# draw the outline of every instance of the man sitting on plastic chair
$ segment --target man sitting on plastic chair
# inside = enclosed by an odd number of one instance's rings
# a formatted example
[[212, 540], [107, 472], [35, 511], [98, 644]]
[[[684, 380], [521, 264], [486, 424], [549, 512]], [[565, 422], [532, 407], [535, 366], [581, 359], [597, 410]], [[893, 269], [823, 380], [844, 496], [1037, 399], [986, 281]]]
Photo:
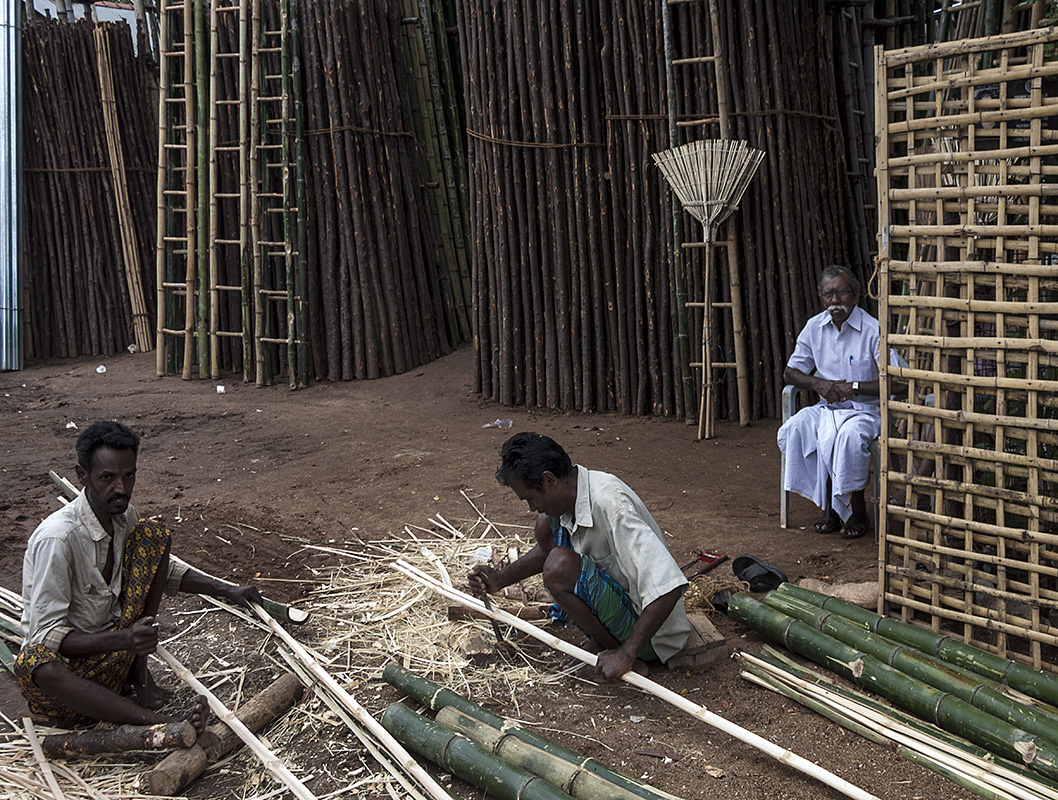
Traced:
[[818, 404], [802, 409], [780, 427], [777, 439], [785, 458], [784, 491], [795, 491], [825, 510], [813, 529], [821, 534], [840, 531], [843, 538], [859, 538], [871, 527], [864, 492], [869, 476], [871, 442], [880, 434], [879, 385], [878, 376], [879, 322], [857, 305], [860, 295], [858, 281], [846, 266], [830, 265], [823, 271], [820, 295], [827, 309], [809, 320], [800, 334], [784, 373], [784, 382], [815, 393], [821, 398]]

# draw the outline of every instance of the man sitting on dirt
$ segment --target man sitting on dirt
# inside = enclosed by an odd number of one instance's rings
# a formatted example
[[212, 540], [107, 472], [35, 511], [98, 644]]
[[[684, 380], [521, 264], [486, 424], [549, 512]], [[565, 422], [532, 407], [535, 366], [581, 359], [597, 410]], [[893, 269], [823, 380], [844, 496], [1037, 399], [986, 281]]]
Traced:
[[879, 322], [857, 305], [860, 296], [858, 280], [846, 266], [830, 265], [823, 271], [820, 295], [827, 308], [806, 322], [784, 372], [784, 382], [816, 393], [821, 398], [818, 404], [804, 408], [784, 423], [778, 433], [778, 444], [785, 456], [784, 490], [796, 491], [825, 511], [813, 527], [819, 534], [840, 531], [843, 538], [856, 538], [865, 534], [869, 527], [864, 491], [869, 475], [870, 460], [869, 445], [880, 433], [878, 364], [879, 344]]
[[[23, 566], [23, 612], [21, 621], [25, 640], [14, 666], [19, 685], [31, 712], [62, 720], [84, 717], [114, 723], [151, 724], [181, 720], [157, 712], [171, 697], [153, 682], [146, 661], [158, 645], [158, 628], [155, 621], [163, 590], [173, 595], [178, 591], [209, 594], [240, 604], [261, 600], [256, 587], [227, 585], [169, 560], [170, 534], [162, 524], [140, 519], [130, 501], [135, 482], [139, 437], [120, 422], [104, 421], [92, 425], [78, 437], [76, 473], [84, 488], [75, 500], [43, 521], [29, 538]], [[202, 731], [207, 717], [205, 698], [199, 697], [185, 718]], [[124, 694], [127, 683], [137, 695], [135, 700]]]
[[684, 647], [690, 628], [681, 598], [688, 582], [666, 547], [661, 530], [638, 496], [616, 476], [574, 465], [562, 447], [545, 435], [519, 432], [502, 445], [502, 463], [495, 476], [501, 485], [508, 486], [538, 514], [535, 529], [536, 545], [526, 555], [499, 571], [481, 564], [472, 569], [468, 578], [474, 593], [497, 592], [538, 572], [559, 608], [554, 613], [561, 619], [571, 619], [600, 650], [594, 675], [614, 682], [631, 670], [647, 675], [647, 661], [666, 661]]

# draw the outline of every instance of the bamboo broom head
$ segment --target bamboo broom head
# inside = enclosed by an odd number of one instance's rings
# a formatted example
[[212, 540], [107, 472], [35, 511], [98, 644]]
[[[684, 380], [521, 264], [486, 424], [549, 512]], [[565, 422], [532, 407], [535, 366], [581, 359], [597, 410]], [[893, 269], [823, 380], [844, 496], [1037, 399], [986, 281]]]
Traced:
[[713, 230], [728, 217], [737, 206], [765, 153], [749, 147], [746, 142], [738, 140], [700, 140], [654, 154], [653, 158], [686, 210], [705, 226], [707, 240]]

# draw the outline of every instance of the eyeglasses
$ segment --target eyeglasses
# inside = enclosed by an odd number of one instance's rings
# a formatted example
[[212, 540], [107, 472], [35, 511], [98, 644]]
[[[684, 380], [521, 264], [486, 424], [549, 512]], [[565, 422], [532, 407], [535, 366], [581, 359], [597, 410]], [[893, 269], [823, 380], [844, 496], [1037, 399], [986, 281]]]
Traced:
[[825, 300], [839, 299], [844, 299], [850, 296], [854, 293], [852, 289], [842, 289], [838, 290], [821, 291], [820, 296]]

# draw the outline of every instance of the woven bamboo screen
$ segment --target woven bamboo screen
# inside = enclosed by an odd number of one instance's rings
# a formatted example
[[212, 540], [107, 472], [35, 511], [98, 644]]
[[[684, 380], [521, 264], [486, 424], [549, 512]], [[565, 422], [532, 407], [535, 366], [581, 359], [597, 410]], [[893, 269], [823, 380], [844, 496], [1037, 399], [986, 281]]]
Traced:
[[884, 371], [882, 455], [882, 498], [888, 498], [880, 534], [882, 610], [1037, 667], [1058, 665], [1058, 61], [1053, 54], [1058, 30], [1049, 29], [876, 54], [880, 252], [878, 271], [883, 352], [892, 347], [909, 364]]

